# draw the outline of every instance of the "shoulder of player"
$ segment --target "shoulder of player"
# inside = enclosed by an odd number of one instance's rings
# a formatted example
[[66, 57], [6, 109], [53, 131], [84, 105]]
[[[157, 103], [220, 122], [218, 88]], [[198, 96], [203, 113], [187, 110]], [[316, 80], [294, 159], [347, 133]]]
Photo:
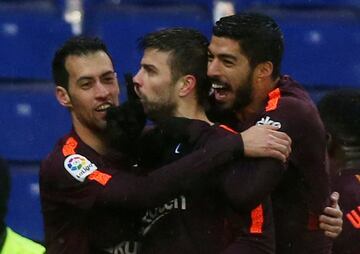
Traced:
[[60, 166], [63, 162], [65, 157], [64, 156], [62, 152], [62, 149], [64, 145], [65, 141], [68, 136], [65, 136], [58, 140], [53, 149], [49, 154], [47, 154], [45, 158], [41, 161], [40, 166], [40, 176], [45, 176], [52, 173], [53, 172], [57, 172]]
[[230, 126], [229, 126], [225, 124], [216, 123], [210, 127], [212, 127], [212, 132], [214, 136], [223, 136], [231, 134], [238, 134], [239, 132]]
[[72, 163], [82, 163], [82, 165], [89, 164], [99, 164], [99, 158], [93, 150], [87, 146], [75, 137], [70, 135], [68, 135], [60, 139], [57, 143], [52, 151], [45, 159], [41, 161], [40, 170], [40, 176], [44, 178], [49, 178], [55, 181], [64, 177], [68, 178], [70, 170], [68, 166]]
[[192, 120], [188, 122], [186, 133], [188, 134], [184, 136], [186, 136], [187, 140], [190, 144], [199, 144], [206, 143], [206, 141], [216, 135], [217, 130], [213, 128], [213, 126], [206, 121], [195, 119], [190, 119]]
[[281, 128], [279, 130], [285, 131], [294, 140], [300, 139], [306, 135], [310, 137], [316, 137], [316, 138], [324, 136], [324, 128], [317, 110], [315, 106], [311, 100], [301, 98], [293, 96], [282, 96], [280, 100], [277, 103], [276, 108], [269, 110], [265, 110], [260, 114], [256, 123], [258, 125], [270, 125]]
[[295, 122], [311, 122], [314, 118], [318, 118], [318, 113], [315, 105], [310, 99], [306, 99], [293, 96], [287, 96], [285, 95], [280, 98], [276, 107], [276, 108], [268, 110], [266, 108], [265, 113], [270, 114], [276, 115], [284, 119], [289, 119]]

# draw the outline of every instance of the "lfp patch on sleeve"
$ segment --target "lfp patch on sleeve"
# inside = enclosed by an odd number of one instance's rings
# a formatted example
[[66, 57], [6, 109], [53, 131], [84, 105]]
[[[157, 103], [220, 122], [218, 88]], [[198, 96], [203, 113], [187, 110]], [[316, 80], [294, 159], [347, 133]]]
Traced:
[[85, 157], [81, 155], [77, 154], [74, 154], [67, 157], [64, 162], [64, 166], [67, 171], [77, 180], [83, 183], [87, 176], [97, 170], [97, 168], [95, 164], [94, 164]]

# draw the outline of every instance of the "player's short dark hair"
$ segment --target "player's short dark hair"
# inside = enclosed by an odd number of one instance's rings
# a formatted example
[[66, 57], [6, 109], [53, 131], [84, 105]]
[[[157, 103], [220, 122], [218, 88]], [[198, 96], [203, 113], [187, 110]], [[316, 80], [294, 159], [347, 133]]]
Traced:
[[208, 59], [207, 55], [208, 47], [208, 39], [198, 31], [190, 28], [168, 28], [150, 33], [141, 38], [140, 38], [138, 46], [140, 50], [152, 49], [156, 49], [162, 52], [170, 52], [170, 67], [172, 76], [172, 80], [176, 80], [182, 76], [187, 75], [193, 75], [197, 81], [196, 91], [199, 103], [202, 104], [207, 100], [210, 84], [207, 77], [207, 63]]
[[96, 37], [74, 36], [65, 42], [55, 53], [52, 63], [52, 72], [53, 78], [55, 85], [65, 87], [63, 88], [68, 89], [69, 74], [66, 69], [65, 64], [66, 58], [71, 55], [81, 56], [86, 55], [100, 51], [102, 51], [106, 53], [112, 61], [111, 57], [106, 46], [102, 40]]
[[223, 17], [218, 21], [216, 23], [213, 28], [213, 35], [220, 37], [226, 37], [238, 41], [240, 46], [249, 60], [251, 68], [255, 68], [258, 64], [268, 61], [272, 62], [274, 67], [272, 75], [274, 79], [280, 75], [281, 63], [284, 49], [283, 34], [278, 24], [270, 17], [266, 15], [258, 13], [248, 13], [244, 12], [229, 16]]
[[[324, 123], [326, 129], [331, 135], [335, 137], [341, 142], [354, 142], [360, 146], [360, 90], [359, 89], [339, 89], [341, 90], [336, 90], [326, 93], [318, 103], [319, 112]], [[354, 144], [347, 144], [350, 145], [356, 145]]]
[[10, 178], [8, 166], [5, 160], [1, 158], [0, 159], [0, 227], [4, 225], [5, 218], [7, 211], [7, 205], [9, 197], [10, 191]]

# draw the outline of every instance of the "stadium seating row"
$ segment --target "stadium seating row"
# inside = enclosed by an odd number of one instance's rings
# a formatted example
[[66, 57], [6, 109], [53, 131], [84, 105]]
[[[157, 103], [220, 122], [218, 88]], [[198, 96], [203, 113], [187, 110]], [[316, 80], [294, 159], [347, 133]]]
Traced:
[[12, 182], [9, 204], [8, 205], [8, 211], [6, 221], [9, 226], [17, 232], [36, 241], [43, 241], [44, 237], [43, 228], [43, 224], [40, 205], [38, 175], [39, 166], [38, 163], [10, 163]]
[[[286, 43], [284, 70], [302, 79], [306, 86], [360, 86], [360, 18], [360, 9], [344, 8], [352, 3], [354, 7], [359, 1], [350, 0], [340, 1], [323, 1], [319, 0], [307, 1], [293, 0], [289, 1], [277, 0], [259, 0], [255, 1], [236, 1], [238, 8], [270, 13], [280, 24], [284, 31]], [[165, 0], [150, 1], [142, 0], [116, 1], [122, 4], [116, 4], [112, 1], [89, 0], [85, 1], [84, 34], [101, 36], [109, 46], [110, 50], [114, 56], [118, 72], [136, 72], [139, 59], [139, 53], [136, 47], [137, 39], [146, 32], [170, 26], [178, 26], [193, 27], [198, 29], [208, 36], [211, 34], [212, 14], [205, 8], [200, 7], [210, 2], [201, 0], [193, 1], [183, 0], [179, 1]], [[51, 80], [50, 65], [51, 59], [55, 49], [66, 39], [72, 35], [70, 25], [63, 20], [61, 12], [52, 5], [40, 5], [39, 9], [28, 5], [17, 8], [12, 5], [4, 5], [0, 5], [0, 52], [4, 63], [0, 71], [0, 79]], [[318, 8], [321, 4], [325, 6], [326, 2], [328, 7], [342, 4], [343, 8]], [[306, 8], [289, 8], [290, 5], [297, 6], [305, 2], [307, 3]], [[150, 6], [150, 2], [159, 4]]]
[[20, 86], [17, 84], [15, 85], [0, 86], [0, 114], [2, 117], [0, 124], [2, 146], [0, 146], [0, 154], [8, 160], [15, 161], [35, 162], [46, 156], [46, 153], [50, 151], [58, 138], [70, 129], [70, 120], [67, 111], [58, 104], [55, 98], [52, 85], [45, 86], [27, 85]]

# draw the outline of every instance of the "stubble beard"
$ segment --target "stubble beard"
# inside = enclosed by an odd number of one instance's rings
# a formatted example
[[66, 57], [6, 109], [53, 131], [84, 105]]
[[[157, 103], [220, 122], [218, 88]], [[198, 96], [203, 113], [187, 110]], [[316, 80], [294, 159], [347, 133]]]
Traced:
[[250, 74], [246, 81], [244, 86], [240, 88], [238, 88], [235, 92], [235, 99], [231, 107], [231, 110], [235, 112], [241, 112], [250, 104], [252, 100], [253, 88], [251, 81], [251, 76]]
[[252, 73], [250, 73], [245, 81], [243, 86], [239, 87], [234, 91], [235, 95], [234, 101], [231, 103], [225, 103], [217, 101], [213, 95], [210, 99], [210, 109], [208, 112], [209, 117], [212, 121], [226, 123], [230, 125], [234, 125], [237, 121], [237, 117], [236, 114], [243, 111], [252, 101], [253, 90], [252, 81], [251, 82], [252, 77]]
[[174, 116], [176, 107], [175, 103], [169, 102], [171, 101], [163, 102], [151, 102], [145, 98], [143, 98], [142, 101], [144, 108], [145, 112], [149, 119], [156, 122], [165, 118]]

